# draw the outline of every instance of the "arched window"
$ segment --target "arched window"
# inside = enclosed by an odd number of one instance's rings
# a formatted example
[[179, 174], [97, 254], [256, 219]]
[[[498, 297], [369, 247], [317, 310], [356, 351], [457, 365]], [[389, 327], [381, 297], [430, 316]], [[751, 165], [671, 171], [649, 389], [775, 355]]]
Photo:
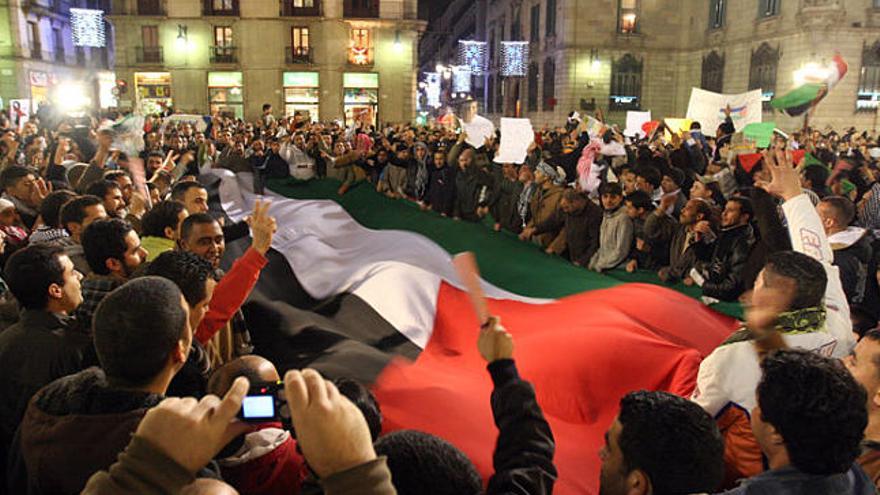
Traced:
[[538, 111], [538, 65], [534, 62], [530, 64], [528, 71], [528, 82], [527, 105], [527, 111], [532, 112]]
[[866, 45], [863, 47], [862, 60], [862, 64], [859, 81], [859, 88], [856, 107], [857, 111], [876, 111], [878, 107], [878, 100], [880, 100], [880, 40], [871, 45]]
[[701, 88], [718, 93], [723, 93], [723, 83], [724, 77], [725, 57], [714, 51], [703, 57], [702, 65]]
[[778, 63], [781, 55], [778, 48], [772, 49], [768, 43], [762, 43], [751, 55], [749, 82], [749, 90], [761, 89], [763, 93], [763, 107], [764, 111], [770, 111], [771, 109], [769, 105], [770, 101], [775, 95]]
[[611, 84], [611, 92], [609, 106], [609, 110], [636, 110], [640, 109], [640, 103], [642, 84], [642, 73], [643, 63], [631, 54], [627, 53], [620, 59], [612, 63]]
[[543, 82], [542, 94], [543, 110], [546, 111], [553, 111], [556, 103], [555, 95], [556, 73], [555, 58], [549, 57], [544, 61]]

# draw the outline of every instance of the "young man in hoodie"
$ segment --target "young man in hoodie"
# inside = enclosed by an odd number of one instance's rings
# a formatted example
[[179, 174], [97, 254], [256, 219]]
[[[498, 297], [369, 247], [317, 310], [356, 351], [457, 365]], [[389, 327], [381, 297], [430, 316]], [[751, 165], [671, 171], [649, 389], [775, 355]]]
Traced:
[[616, 268], [626, 260], [633, 242], [633, 223], [623, 205], [623, 197], [622, 188], [619, 183], [605, 183], [599, 189], [602, 205], [605, 210], [600, 230], [599, 248], [591, 258], [587, 267], [591, 270], [600, 272]]
[[18, 454], [10, 457], [14, 467], [12, 481], [17, 493], [75, 494], [80, 492], [94, 471], [108, 468], [125, 448], [146, 411], [161, 401], [171, 380], [187, 359], [192, 339], [192, 331], [189, 321], [189, 306], [174, 282], [157, 277], [144, 277], [130, 281], [107, 296], [99, 306], [94, 318], [95, 344], [101, 368], [90, 368], [54, 381], [38, 392], [30, 403], [13, 446], [21, 449]]
[[877, 295], [876, 290], [869, 290], [876, 286], [876, 277], [870, 277], [867, 271], [873, 256], [872, 239], [867, 230], [860, 227], [850, 226], [855, 217], [855, 205], [848, 199], [841, 196], [830, 196], [823, 199], [816, 208], [834, 254], [834, 265], [839, 268], [844, 291], [850, 304], [877, 304], [876, 300], [866, 300], [866, 294]]

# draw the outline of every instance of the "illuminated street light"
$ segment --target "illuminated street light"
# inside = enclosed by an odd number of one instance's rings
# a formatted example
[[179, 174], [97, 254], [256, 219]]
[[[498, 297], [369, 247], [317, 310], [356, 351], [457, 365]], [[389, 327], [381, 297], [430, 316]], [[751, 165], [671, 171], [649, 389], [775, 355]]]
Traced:
[[395, 39], [393, 45], [395, 51], [399, 53], [403, 52], [403, 44], [401, 40], [401, 34], [399, 30], [398, 29], [395, 33]]
[[828, 80], [831, 74], [829, 68], [814, 62], [809, 62], [793, 73], [793, 79], [796, 87], [809, 83], [822, 83]]
[[54, 95], [55, 103], [64, 114], [82, 111], [91, 106], [92, 102], [84, 83], [71, 81], [67, 81], [58, 85]]
[[188, 40], [188, 28], [186, 25], [182, 25], [178, 24], [178, 34], [175, 43], [176, 47], [180, 50], [183, 50], [187, 48]]

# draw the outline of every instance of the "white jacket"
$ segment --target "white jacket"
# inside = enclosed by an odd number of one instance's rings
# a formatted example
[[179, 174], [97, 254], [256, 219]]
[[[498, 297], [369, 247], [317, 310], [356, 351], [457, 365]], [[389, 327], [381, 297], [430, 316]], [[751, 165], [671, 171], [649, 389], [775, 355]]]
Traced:
[[[782, 207], [788, 224], [793, 250], [806, 254], [822, 263], [828, 278], [824, 301], [827, 313], [824, 331], [812, 333], [785, 335], [784, 339], [790, 347], [813, 350], [828, 356], [839, 358], [848, 355], [855, 344], [848, 305], [839, 276], [838, 268], [833, 265], [833, 253], [814, 206], [806, 194], [802, 194], [784, 203]], [[701, 364], [693, 399], [715, 417], [727, 406], [734, 405], [749, 413], [756, 404], [755, 391], [761, 376], [758, 356], [751, 342], [740, 342], [721, 346], [713, 351]]]

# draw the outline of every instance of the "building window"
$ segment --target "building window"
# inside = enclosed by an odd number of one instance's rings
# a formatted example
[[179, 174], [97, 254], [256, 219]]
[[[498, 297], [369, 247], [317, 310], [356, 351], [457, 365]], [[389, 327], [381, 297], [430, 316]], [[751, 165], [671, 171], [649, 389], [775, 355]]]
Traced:
[[555, 60], [551, 57], [548, 57], [544, 63], [542, 98], [544, 111], [553, 111], [556, 104], [555, 94], [556, 74]]
[[212, 0], [212, 6], [213, 10], [218, 11], [226, 11], [233, 10], [233, 0]]
[[609, 106], [609, 110], [636, 110], [640, 109], [640, 103], [642, 80], [642, 73], [643, 63], [635, 58], [632, 54], [627, 53], [620, 59], [612, 63], [611, 84], [611, 92]]
[[555, 36], [556, 32], [556, 0], [547, 0], [546, 12], [545, 19], [545, 35], [549, 37], [551, 36]]
[[638, 14], [639, 0], [619, 0], [618, 25], [618, 32], [626, 34], [630, 34], [638, 32]]
[[163, 15], [163, 11], [162, 6], [160, 0], [137, 0], [137, 9], [138, 15]]
[[529, 65], [528, 74], [528, 82], [527, 105], [527, 111], [532, 112], [538, 112], [538, 80], [539, 76], [538, 66], [535, 62]]
[[359, 29], [352, 29], [350, 34], [349, 63], [356, 65], [368, 65], [372, 63], [371, 37], [369, 29], [357, 28]]
[[725, 22], [727, 0], [710, 0], [710, 17], [709, 24], [710, 28], [715, 29], [723, 27]]
[[315, 16], [320, 15], [320, 0], [282, 0], [281, 5], [281, 16]]
[[758, 0], [759, 8], [759, 17], [762, 18], [775, 16], [779, 14], [780, 2], [782, 0]]
[[319, 99], [320, 95], [319, 72], [283, 72], [284, 104], [284, 116], [293, 117], [298, 114], [306, 121], [319, 121]]
[[28, 39], [28, 44], [31, 50], [31, 58], [40, 59], [42, 58], [42, 49], [38, 24], [29, 20], [27, 33]]
[[521, 41], [522, 39], [521, 12], [521, 8], [518, 6], [514, 8], [514, 9], [511, 21], [510, 36], [510, 41]]
[[365, 18], [379, 18], [379, 0], [344, 0], [344, 17]]
[[151, 26], [142, 26], [142, 46], [138, 54], [137, 62], [142, 63], [162, 63], [162, 50], [159, 44], [158, 26], [153, 25]]
[[702, 65], [701, 88], [710, 91], [718, 93], [723, 93], [723, 84], [725, 61], [725, 57], [720, 55], [714, 50], [707, 55], [703, 57]]
[[530, 42], [535, 43], [539, 42], [540, 34], [540, 14], [541, 8], [540, 4], [536, 4], [531, 8], [530, 19]]
[[233, 16], [237, 16], [239, 12], [239, 0], [204, 0], [204, 5], [205, 15]]
[[236, 56], [233, 38], [233, 31], [231, 26], [214, 26], [214, 45], [212, 48], [212, 63], [236, 63]]
[[244, 118], [243, 110], [243, 80], [241, 72], [208, 72], [208, 96], [211, 114], [216, 113], [233, 118], [242, 119]]
[[291, 27], [291, 36], [290, 63], [307, 63], [311, 62], [310, 43], [310, 31], [308, 27]]
[[777, 75], [777, 71], [780, 54], [779, 49], [772, 49], [768, 43], [762, 43], [758, 49], [752, 52], [751, 57], [749, 79], [749, 90], [761, 89], [763, 93], [763, 107], [764, 111], [771, 111], [770, 101], [775, 94], [775, 90]]
[[65, 50], [64, 41], [61, 28], [56, 26], [53, 30], [53, 43], [55, 58], [56, 61], [61, 62], [65, 62]]
[[[856, 111], [876, 111], [880, 100], [880, 40], [874, 44], [863, 48], [862, 61], [856, 107]], [[878, 0], [874, 0], [876, 5]]]

